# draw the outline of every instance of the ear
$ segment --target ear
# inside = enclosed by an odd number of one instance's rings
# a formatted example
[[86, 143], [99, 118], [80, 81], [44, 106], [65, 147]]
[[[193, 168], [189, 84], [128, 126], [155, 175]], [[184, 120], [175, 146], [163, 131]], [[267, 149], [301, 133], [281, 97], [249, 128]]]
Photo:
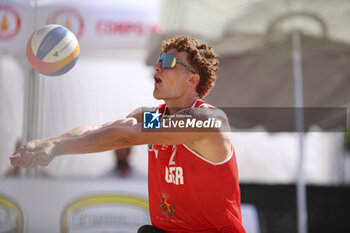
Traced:
[[189, 79], [190, 84], [195, 85], [193, 86], [197, 86], [198, 82], [199, 84], [200, 78], [199, 74], [192, 74]]

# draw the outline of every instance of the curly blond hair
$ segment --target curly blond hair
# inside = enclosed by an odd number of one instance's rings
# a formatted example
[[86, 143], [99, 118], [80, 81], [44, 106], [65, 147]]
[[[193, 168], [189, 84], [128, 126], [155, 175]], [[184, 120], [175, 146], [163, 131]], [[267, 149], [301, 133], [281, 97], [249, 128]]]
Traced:
[[200, 76], [200, 80], [196, 88], [196, 90], [200, 98], [205, 97], [214, 86], [216, 79], [216, 73], [219, 69], [219, 60], [218, 62], [219, 55], [215, 53], [214, 49], [205, 43], [200, 43], [197, 39], [182, 35], [180, 36], [163, 41], [162, 52], [166, 52], [172, 49], [175, 49], [179, 52], [188, 52], [188, 62], [195, 70]]

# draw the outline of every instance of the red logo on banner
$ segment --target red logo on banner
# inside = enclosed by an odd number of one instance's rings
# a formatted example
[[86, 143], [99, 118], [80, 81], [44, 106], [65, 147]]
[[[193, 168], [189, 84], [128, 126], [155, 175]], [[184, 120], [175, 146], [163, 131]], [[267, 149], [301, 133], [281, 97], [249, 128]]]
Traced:
[[13, 38], [19, 31], [21, 26], [21, 20], [20, 16], [16, 10], [9, 6], [5, 5], [0, 5], [0, 40], [9, 40]]
[[117, 34], [122, 35], [126, 35], [133, 34], [139, 36], [143, 36], [156, 33], [160, 30], [157, 24], [149, 24], [142, 22], [125, 22], [121, 21], [105, 20], [102, 19], [97, 21], [95, 28], [98, 35], [115, 35]]
[[84, 28], [84, 22], [82, 17], [80, 13], [74, 9], [72, 8], [63, 8], [56, 11], [55, 11], [48, 16], [47, 23], [50, 24], [59, 24], [67, 28], [73, 32], [78, 39], [79, 39], [83, 32]]

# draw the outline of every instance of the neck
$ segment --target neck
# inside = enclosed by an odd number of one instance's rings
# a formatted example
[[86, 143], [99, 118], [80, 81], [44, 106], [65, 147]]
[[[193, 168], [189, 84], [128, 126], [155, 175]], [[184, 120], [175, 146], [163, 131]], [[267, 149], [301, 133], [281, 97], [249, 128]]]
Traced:
[[189, 108], [192, 107], [192, 106], [197, 99], [200, 99], [197, 97], [198, 96], [184, 99], [169, 100], [165, 100], [165, 102], [167, 106], [169, 112], [167, 112], [171, 115], [174, 114], [180, 110], [185, 108]]

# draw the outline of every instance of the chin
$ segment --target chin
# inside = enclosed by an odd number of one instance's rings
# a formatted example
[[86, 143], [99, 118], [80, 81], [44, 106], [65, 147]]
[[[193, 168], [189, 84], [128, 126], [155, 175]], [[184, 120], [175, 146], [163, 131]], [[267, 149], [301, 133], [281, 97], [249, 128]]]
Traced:
[[161, 100], [162, 99], [156, 92], [155, 90], [153, 93], [153, 97], [158, 100]]

